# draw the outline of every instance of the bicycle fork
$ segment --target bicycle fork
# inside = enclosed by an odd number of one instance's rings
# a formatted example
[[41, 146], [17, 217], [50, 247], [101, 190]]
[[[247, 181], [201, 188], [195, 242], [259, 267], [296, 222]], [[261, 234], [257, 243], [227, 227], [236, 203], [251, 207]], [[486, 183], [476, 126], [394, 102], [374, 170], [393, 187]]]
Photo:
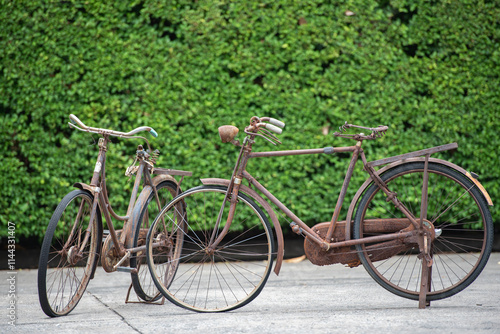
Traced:
[[222, 240], [229, 230], [235, 214], [239, 189], [241, 183], [241, 179], [236, 178], [231, 193], [230, 206], [226, 223], [223, 229], [220, 233], [217, 233], [219, 227], [221, 222], [223, 213], [227, 200], [227, 194], [224, 200], [213, 232], [210, 241], [206, 250], [207, 254], [212, 255], [216, 248]]
[[[246, 137], [245, 142], [250, 142], [249, 146], [244, 144], [241, 149], [231, 177], [231, 181], [229, 185], [220, 210], [210, 241], [205, 251], [209, 255], [213, 255], [216, 247], [217, 247], [229, 230], [235, 214], [239, 190], [243, 177], [242, 175], [248, 161], [248, 156], [251, 151], [251, 144], [253, 140]], [[217, 232], [219, 228], [228, 198], [230, 198], [230, 206], [228, 216], [224, 227], [220, 234]]]

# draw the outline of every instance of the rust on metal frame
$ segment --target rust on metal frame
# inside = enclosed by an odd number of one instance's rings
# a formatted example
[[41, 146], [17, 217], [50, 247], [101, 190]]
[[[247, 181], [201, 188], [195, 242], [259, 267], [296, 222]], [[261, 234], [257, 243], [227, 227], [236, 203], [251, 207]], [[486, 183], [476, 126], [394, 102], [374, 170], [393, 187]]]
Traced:
[[292, 150], [280, 151], [253, 152], [249, 154], [249, 158], [268, 157], [288, 156], [295, 155], [323, 154], [343, 153], [348, 152], [353, 152], [356, 150], [356, 146], [350, 146], [348, 147], [329, 147], [313, 149]]
[[[339, 263], [347, 265], [350, 267], [355, 267], [361, 264], [356, 250], [349, 246], [331, 248], [325, 252], [317, 243], [313, 242], [308, 238], [305, 238], [304, 245], [304, 250], [311, 263], [321, 266]], [[395, 255], [405, 250], [410, 249], [416, 245], [415, 237], [408, 237], [406, 238], [400, 238], [384, 242], [375, 243], [366, 247], [366, 250], [373, 262], [383, 260]], [[368, 219], [363, 222], [363, 231], [368, 234], [387, 233], [394, 233], [403, 230], [412, 228], [411, 222], [405, 218], [391, 218], [387, 219]], [[333, 235], [329, 241], [336, 242], [345, 241], [345, 234], [346, 220], [338, 222]], [[326, 235], [331, 222], [318, 223], [312, 228], [321, 238], [326, 239]]]
[[352, 177], [353, 172], [360, 153], [362, 151], [361, 147], [362, 143], [360, 140], [355, 146], [351, 160], [339, 195], [337, 201], [331, 221], [330, 226], [326, 235], [326, 240], [331, 239], [336, 227], [337, 222], [340, 212], [342, 206], [346, 195], [348, 186]]

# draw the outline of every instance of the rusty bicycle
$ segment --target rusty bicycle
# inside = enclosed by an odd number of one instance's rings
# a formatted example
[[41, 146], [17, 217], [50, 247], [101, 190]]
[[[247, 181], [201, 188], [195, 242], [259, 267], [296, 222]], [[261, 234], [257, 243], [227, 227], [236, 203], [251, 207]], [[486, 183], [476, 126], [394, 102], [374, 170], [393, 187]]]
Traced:
[[[244, 131], [246, 135], [242, 143], [234, 139], [239, 131], [235, 126], [221, 126], [219, 132], [222, 142], [229, 142], [241, 148], [231, 178], [227, 180], [211, 178], [201, 180], [203, 185], [183, 192], [166, 205], [150, 227], [146, 240], [147, 263], [158, 290], [175, 305], [199, 312], [216, 312], [236, 309], [252, 301], [261, 291], [268, 279], [274, 259], [274, 273], [279, 274], [283, 258], [283, 234], [276, 214], [266, 198], [291, 220], [290, 224], [292, 231], [305, 237], [304, 250], [310, 262], [319, 266], [340, 263], [353, 267], [362, 265], [376, 282], [396, 295], [418, 301], [419, 308], [425, 308], [433, 301], [449, 297], [461, 291], [474, 281], [485, 266], [492, 248], [493, 236], [492, 218], [488, 206], [492, 204], [491, 198], [474, 174], [448, 161], [431, 157], [435, 153], [458, 148], [458, 144], [453, 143], [368, 162], [361, 143], [382, 137], [388, 130], [387, 125], [370, 128], [346, 123], [333, 136], [357, 141], [353, 146], [280, 151], [252, 152], [258, 137], [275, 144], [281, 144], [275, 134], [280, 134], [285, 123], [269, 117], [252, 117]], [[351, 157], [331, 220], [309, 227], [261, 184], [246, 170], [249, 159], [310, 154], [332, 154], [349, 153]], [[368, 176], [349, 205], [345, 219], [339, 220], [340, 213], [356, 163], [360, 159]], [[370, 134], [359, 133], [349, 134], [350, 129], [359, 129]], [[250, 186], [242, 184], [245, 179]]]
[[[121, 271], [131, 274], [132, 286], [140, 301], [150, 302], [158, 300], [158, 293], [149, 273], [145, 259], [145, 238], [150, 224], [163, 206], [181, 192], [180, 185], [184, 176], [190, 176], [190, 172], [155, 167], [160, 151], [152, 151], [148, 139], [135, 135], [145, 130], [157, 138], [156, 130], [147, 126], [141, 126], [127, 133], [111, 130], [87, 126], [74, 115], [70, 115], [70, 127], [82, 131], [100, 135], [98, 143], [99, 152], [90, 184], [74, 183], [76, 189], [67, 194], [58, 205], [49, 222], [42, 246], [39, 260], [38, 281], [39, 300], [43, 311], [50, 317], [67, 315], [76, 307], [94, 274], [100, 257], [103, 269], [107, 272]], [[136, 152], [134, 161], [124, 175], [131, 177], [135, 174], [135, 179], [126, 215], [122, 216], [115, 213], [109, 200], [106, 182], [106, 154], [109, 147], [110, 137], [141, 140], [147, 144], [147, 150], [140, 144]], [[112, 218], [124, 222], [123, 229], [115, 230]], [[109, 230], [103, 230], [103, 218]], [[174, 175], [181, 176], [180, 182], [175, 179]], [[138, 193], [142, 182], [142, 192]], [[127, 302], [130, 293], [129, 287]]]

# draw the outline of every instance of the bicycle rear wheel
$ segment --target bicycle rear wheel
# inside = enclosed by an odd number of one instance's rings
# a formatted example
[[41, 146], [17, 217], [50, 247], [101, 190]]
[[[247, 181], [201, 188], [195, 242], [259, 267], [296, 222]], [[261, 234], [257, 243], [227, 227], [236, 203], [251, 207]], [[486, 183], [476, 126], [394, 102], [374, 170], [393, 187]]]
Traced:
[[[229, 231], [215, 249], [207, 248], [211, 241], [218, 237], [225, 225], [229, 208], [229, 200], [225, 206], [220, 226], [214, 227], [228, 188], [218, 186], [201, 186], [189, 190], [178, 196], [164, 208], [149, 230], [147, 240], [148, 265], [157, 286], [164, 296], [177, 305], [198, 312], [217, 312], [233, 310], [249, 303], [260, 293], [269, 276], [273, 260], [274, 241], [271, 227], [266, 217], [258, 206], [247, 196], [240, 193], [234, 218]], [[173, 251], [178, 244], [182, 244], [182, 251], [176, 255]]]
[[[491, 252], [493, 237], [492, 218], [483, 195], [471, 180], [462, 174], [441, 164], [428, 163], [429, 180], [427, 218], [424, 222], [433, 229], [435, 236], [431, 246], [431, 255], [433, 262], [429, 275], [431, 282], [427, 296], [427, 301], [437, 300], [449, 297], [463, 290], [474, 281], [484, 268]], [[389, 291], [403, 297], [415, 300], [419, 299], [422, 262], [419, 258], [419, 246], [415, 244], [395, 241], [357, 245], [360, 259], [368, 273], [382, 286]], [[363, 196], [356, 213], [354, 227], [354, 238], [360, 238], [396, 232], [408, 226], [409, 222], [391, 202], [387, 202], [384, 194], [376, 185], [372, 185]], [[388, 171], [381, 176], [389, 188], [413, 214], [419, 220], [420, 215], [424, 165], [423, 161], [400, 165]], [[374, 227], [373, 221], [383, 218], [379, 224], [405, 225], [383, 232]]]
[[[137, 227], [133, 237], [133, 247], [145, 246], [146, 242], [146, 238], [148, 230], [155, 218], [159, 213], [161, 209], [175, 197], [177, 193], [177, 185], [172, 181], [163, 181], [156, 186], [160, 203], [159, 208], [155, 198], [154, 192], [151, 193], [141, 213]], [[137, 273], [131, 273], [132, 284], [137, 295], [141, 299], [148, 302], [155, 301], [161, 298], [161, 294], [157, 288], [150, 274], [147, 264], [145, 251], [133, 253], [130, 259], [130, 266], [137, 269]]]
[[93, 198], [88, 192], [81, 190], [74, 190], [65, 196], [59, 204], [51, 218], [44, 239], [39, 260], [38, 279], [38, 291], [40, 304], [44, 313], [51, 317], [67, 315], [74, 309], [80, 300], [96, 268], [100, 241], [98, 236], [102, 236], [102, 225], [99, 207], [96, 212], [96, 218], [90, 223], [90, 216], [92, 208]]

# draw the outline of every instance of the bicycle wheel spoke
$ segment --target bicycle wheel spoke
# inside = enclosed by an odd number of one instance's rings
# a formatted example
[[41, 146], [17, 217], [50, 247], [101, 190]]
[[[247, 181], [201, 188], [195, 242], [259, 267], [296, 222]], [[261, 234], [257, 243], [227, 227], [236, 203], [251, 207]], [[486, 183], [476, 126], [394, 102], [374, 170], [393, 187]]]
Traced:
[[[183, 237], [182, 243], [172, 238], [169, 244], [181, 245], [182, 249], [177, 256], [168, 259], [162, 254], [155, 256], [152, 247], [147, 247], [149, 265], [152, 272], [158, 273], [165, 264], [175, 263], [176, 271], [175, 276], [166, 284], [159, 284], [162, 280], [158, 279], [155, 283], [164, 296], [177, 305], [201, 312], [214, 312], [231, 310], [247, 303], [259, 294], [270, 272], [273, 256], [273, 240], [269, 224], [255, 205], [246, 197], [238, 197], [238, 201], [230, 229], [224, 231], [229, 211], [229, 203], [220, 211], [228, 188], [221, 187], [199, 187], [187, 191], [166, 207], [162, 214], [169, 222], [170, 228], [179, 228]], [[148, 243], [153, 243], [154, 236], [164, 235], [156, 219], [151, 228], [148, 238]], [[220, 224], [215, 226], [220, 213], [222, 213]], [[221, 239], [216, 245], [211, 242]], [[176, 203], [184, 203], [182, 207]]]
[[49, 223], [42, 247], [40, 258], [38, 274], [38, 288], [40, 303], [44, 312], [51, 317], [65, 315], [69, 313], [76, 306], [83, 294], [89, 281], [91, 272], [95, 267], [98, 245], [97, 235], [100, 222], [100, 213], [96, 211], [96, 218], [91, 224], [89, 218], [92, 198], [86, 191], [75, 190], [64, 197], [56, 209]]
[[[492, 219], [484, 199], [473, 182], [460, 173], [445, 166], [429, 162], [429, 180], [427, 218], [424, 228], [428, 229], [428, 235], [436, 236], [431, 245], [433, 262], [430, 272], [431, 291], [426, 294], [429, 301], [448, 297], [464, 289], [478, 276], [485, 264], [491, 251], [492, 237]], [[369, 249], [363, 246], [356, 246], [364, 266], [372, 277], [386, 289], [403, 297], [418, 300], [420, 291], [422, 256], [414, 236], [408, 247], [404, 247], [405, 241], [401, 243], [402, 249], [395, 248], [396, 255], [389, 250], [373, 260], [370, 257], [371, 252], [376, 252], [377, 248]], [[415, 217], [419, 218], [420, 212], [422, 183], [424, 166], [423, 162], [411, 162], [389, 169], [382, 177], [390, 191], [396, 193], [398, 198]], [[354, 224], [354, 237], [360, 238], [374, 235], [365, 233], [363, 222], [368, 219], [393, 218], [404, 218], [401, 212], [385, 201], [385, 196], [376, 185], [372, 185], [365, 193], [359, 205]], [[386, 259], [380, 259], [384, 254], [388, 254]], [[376, 235], [385, 235], [381, 232]]]
[[[259, 277], [260, 279], [260, 274], [257, 272], [249, 269], [237, 264], [239, 261], [235, 258], [233, 258], [226, 256], [223, 257], [226, 261], [225, 262], [226, 265], [228, 265], [228, 262], [232, 267], [237, 268], [238, 268], [241, 270], [251, 274], [256, 277]], [[260, 267], [266, 267], [263, 265], [256, 264], [253, 266]], [[248, 280], [245, 276], [245, 278], [250, 282], [252, 281]]]
[[[164, 180], [156, 185], [156, 195], [154, 190], [150, 191], [148, 199], [145, 201], [146, 205], [142, 210], [137, 224], [137, 228], [132, 235], [134, 241], [133, 247], [141, 246], [146, 244], [146, 236], [145, 231], [150, 229], [152, 224], [159, 215], [165, 205], [171, 201], [178, 193], [179, 189], [177, 183], [172, 180]], [[158, 268], [158, 280], [166, 279], [168, 285], [168, 281], [175, 273], [176, 268], [175, 262], [166, 264], [165, 259], [171, 258], [176, 256], [178, 249], [174, 245], [165, 247], [168, 240], [175, 240], [180, 237], [181, 229], [177, 228], [174, 223], [178, 218], [173, 211], [170, 215], [163, 215], [159, 220], [157, 227], [162, 232], [157, 240], [161, 246], [153, 247], [157, 261], [162, 261], [163, 265]], [[131, 257], [130, 262], [130, 266], [137, 269], [137, 272], [131, 274], [133, 288], [139, 298], [147, 302], [153, 302], [161, 298], [161, 292], [157, 289], [155, 280], [150, 274], [147, 264], [147, 260], [146, 251], [140, 251]]]
[[443, 215], [457, 205], [460, 201], [473, 187], [472, 185], [471, 187], [462, 193], [453, 203], [446, 207], [446, 209], [442, 211], [438, 217], [434, 218], [435, 219], [431, 222], [433, 223], [436, 221]]

